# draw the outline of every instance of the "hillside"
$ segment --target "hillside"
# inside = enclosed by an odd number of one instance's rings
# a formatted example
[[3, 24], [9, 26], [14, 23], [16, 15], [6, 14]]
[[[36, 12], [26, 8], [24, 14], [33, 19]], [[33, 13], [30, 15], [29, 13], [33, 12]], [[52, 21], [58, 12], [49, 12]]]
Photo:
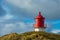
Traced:
[[42, 32], [27, 32], [20, 34], [14, 33], [8, 34], [1, 37], [0, 36], [0, 40], [60, 40], [60, 35], [50, 33]]

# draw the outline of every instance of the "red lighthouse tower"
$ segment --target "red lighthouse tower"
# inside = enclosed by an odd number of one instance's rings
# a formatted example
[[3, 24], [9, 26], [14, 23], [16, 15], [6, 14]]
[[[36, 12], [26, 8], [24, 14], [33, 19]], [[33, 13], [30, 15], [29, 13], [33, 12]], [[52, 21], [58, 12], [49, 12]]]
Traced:
[[44, 23], [44, 19], [45, 19], [41, 14], [41, 12], [39, 12], [39, 13], [35, 18], [34, 30], [37, 31], [43, 31], [45, 28]]

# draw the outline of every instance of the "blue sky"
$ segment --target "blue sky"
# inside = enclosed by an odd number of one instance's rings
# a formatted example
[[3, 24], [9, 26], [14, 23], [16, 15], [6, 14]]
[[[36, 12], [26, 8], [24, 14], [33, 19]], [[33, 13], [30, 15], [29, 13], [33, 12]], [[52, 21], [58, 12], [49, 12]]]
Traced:
[[47, 28], [45, 30], [48, 32], [56, 33], [60, 33], [60, 0], [0, 0], [0, 35], [4, 35], [12, 32], [23, 33], [21, 32], [33, 31], [34, 30], [33, 25], [35, 22], [34, 17], [38, 14], [39, 10], [41, 13], [45, 18], [45, 24], [47, 24]]

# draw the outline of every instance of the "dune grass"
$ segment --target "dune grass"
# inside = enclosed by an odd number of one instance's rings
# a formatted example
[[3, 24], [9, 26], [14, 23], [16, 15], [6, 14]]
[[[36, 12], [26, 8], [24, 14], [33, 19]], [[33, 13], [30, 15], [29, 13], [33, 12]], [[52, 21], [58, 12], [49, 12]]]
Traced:
[[27, 32], [20, 34], [14, 33], [8, 34], [1, 37], [0, 36], [0, 40], [60, 40], [60, 35], [56, 34], [49, 33], [43, 32]]

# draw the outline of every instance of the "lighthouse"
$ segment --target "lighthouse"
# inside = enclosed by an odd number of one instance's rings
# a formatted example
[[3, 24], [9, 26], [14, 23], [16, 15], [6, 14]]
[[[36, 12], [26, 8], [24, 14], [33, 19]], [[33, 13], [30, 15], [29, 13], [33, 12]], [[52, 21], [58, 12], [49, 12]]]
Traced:
[[33, 19], [35, 19], [35, 24], [33, 24], [34, 28], [34, 31], [44, 31], [45, 27], [46, 28], [44, 24], [44, 22], [45, 18], [41, 15], [41, 12], [39, 12], [37, 16]]

